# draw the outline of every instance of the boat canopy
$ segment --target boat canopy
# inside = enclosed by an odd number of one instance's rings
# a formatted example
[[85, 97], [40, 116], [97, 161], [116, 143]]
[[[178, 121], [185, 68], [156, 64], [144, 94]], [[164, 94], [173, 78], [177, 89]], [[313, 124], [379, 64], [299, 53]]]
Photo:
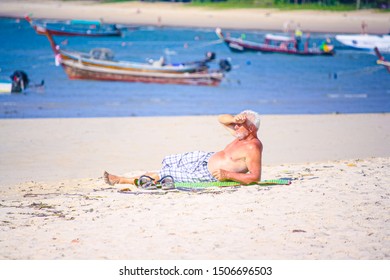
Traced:
[[70, 22], [70, 24], [77, 25], [97, 25], [97, 26], [101, 25], [101, 22], [96, 20], [86, 20], [72, 19]]
[[265, 40], [274, 41], [289, 42], [296, 41], [292, 38], [287, 36], [277, 35], [270, 34], [266, 34], [265, 36]]

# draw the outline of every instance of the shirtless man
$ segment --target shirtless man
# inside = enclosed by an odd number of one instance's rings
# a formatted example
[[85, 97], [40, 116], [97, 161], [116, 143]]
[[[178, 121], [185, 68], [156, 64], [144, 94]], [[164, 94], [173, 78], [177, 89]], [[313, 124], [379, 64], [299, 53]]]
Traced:
[[[257, 135], [260, 123], [260, 118], [257, 113], [249, 110], [246, 110], [235, 116], [227, 114], [221, 115], [218, 118], [219, 122], [236, 138], [221, 151], [214, 153], [210, 153], [198, 151], [189, 153], [168, 156], [164, 158], [160, 172], [156, 173], [150, 173], [144, 174], [153, 178], [157, 181], [168, 175], [172, 176], [176, 182], [228, 181], [234, 181], [246, 184], [261, 181], [262, 154], [263, 146]], [[135, 184], [135, 180], [140, 177], [127, 178], [114, 175], [105, 172], [104, 175], [105, 182], [111, 185], [124, 183], [129, 184]]]

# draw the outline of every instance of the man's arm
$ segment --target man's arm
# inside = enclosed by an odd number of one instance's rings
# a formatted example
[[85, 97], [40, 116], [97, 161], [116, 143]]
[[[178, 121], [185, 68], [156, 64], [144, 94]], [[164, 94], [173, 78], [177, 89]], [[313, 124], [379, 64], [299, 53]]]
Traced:
[[235, 124], [240, 124], [245, 122], [246, 120], [246, 116], [244, 115], [235, 115], [235, 116], [228, 114], [223, 114], [218, 117], [218, 121], [233, 135], [235, 135], [235, 131], [234, 128]]
[[227, 181], [229, 180], [239, 182], [243, 184], [248, 184], [261, 181], [262, 161], [262, 145], [259, 146], [255, 145], [251, 145], [247, 150], [248, 155], [245, 160], [248, 168], [248, 173], [241, 173], [233, 172], [221, 169], [214, 171], [212, 175], [220, 181]]

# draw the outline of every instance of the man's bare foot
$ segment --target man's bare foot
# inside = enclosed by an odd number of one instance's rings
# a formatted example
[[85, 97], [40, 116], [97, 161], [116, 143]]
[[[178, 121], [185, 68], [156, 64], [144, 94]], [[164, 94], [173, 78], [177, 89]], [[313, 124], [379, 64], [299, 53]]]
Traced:
[[120, 183], [120, 177], [119, 177], [115, 175], [109, 174], [106, 170], [104, 173], [104, 179], [106, 183], [112, 186], [116, 184]]

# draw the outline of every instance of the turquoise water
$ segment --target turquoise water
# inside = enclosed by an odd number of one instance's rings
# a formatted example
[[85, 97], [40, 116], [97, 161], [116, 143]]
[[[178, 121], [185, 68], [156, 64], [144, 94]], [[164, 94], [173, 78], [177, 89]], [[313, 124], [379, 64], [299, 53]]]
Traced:
[[[6, 79], [16, 70], [25, 70], [33, 84], [45, 81], [44, 89], [29, 88], [24, 94], [0, 95], [0, 118], [94, 117], [206, 115], [224, 113], [235, 113], [245, 109], [252, 109], [264, 114], [299, 114], [342, 113], [374, 113], [390, 111], [390, 75], [383, 66], [376, 65], [376, 58], [373, 53], [354, 50], [342, 47], [336, 43], [336, 55], [332, 57], [305, 57], [277, 54], [245, 53], [232, 53], [224, 44], [220, 43], [213, 29], [165, 28], [142, 27], [138, 30], [125, 32], [125, 36], [116, 38], [56, 37], [57, 43], [66, 42], [65, 48], [89, 52], [90, 48], [100, 47], [111, 48], [115, 53], [117, 59], [139, 61], [158, 58], [164, 55], [173, 62], [191, 61], [201, 59], [208, 50], [216, 53], [217, 60], [212, 67], [217, 67], [218, 59], [229, 59], [234, 68], [218, 87], [150, 84], [118, 82], [80, 81], [69, 80], [61, 67], [55, 66], [53, 53], [46, 37], [36, 34], [26, 21], [3, 18], [0, 21], [0, 80]], [[245, 33], [248, 40], [261, 41], [267, 32], [223, 30], [235, 36]], [[311, 34], [311, 42], [318, 45], [328, 36], [334, 38], [335, 34]]]

